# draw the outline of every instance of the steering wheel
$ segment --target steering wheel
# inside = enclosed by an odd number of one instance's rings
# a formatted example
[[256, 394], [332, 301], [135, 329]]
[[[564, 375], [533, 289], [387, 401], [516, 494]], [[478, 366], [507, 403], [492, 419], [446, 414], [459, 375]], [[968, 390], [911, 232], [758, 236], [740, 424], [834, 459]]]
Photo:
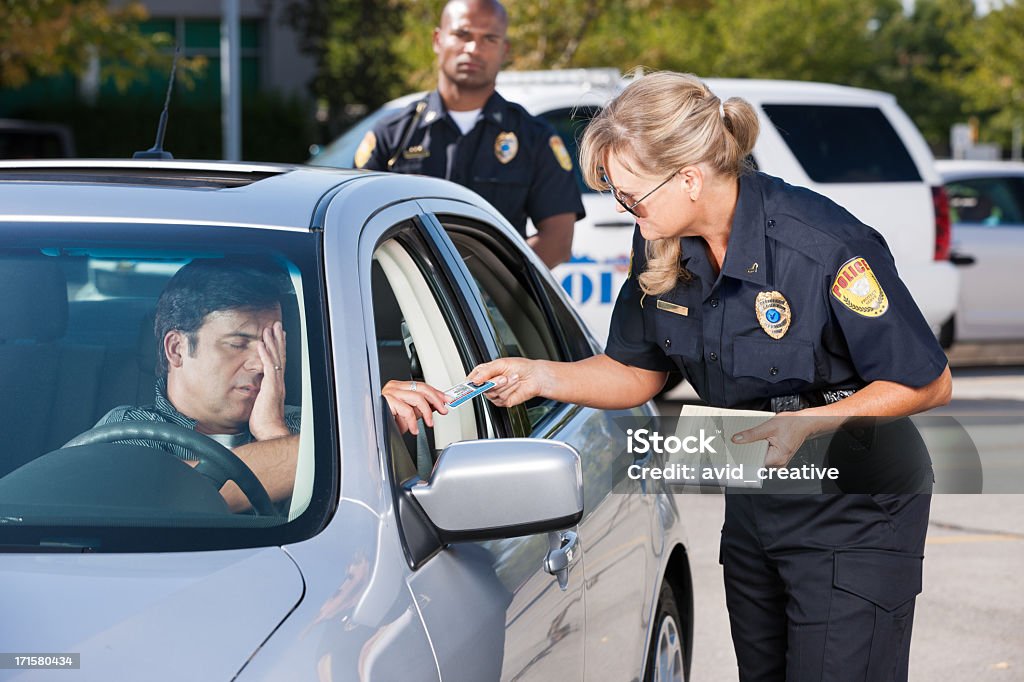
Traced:
[[228, 448], [198, 432], [178, 425], [164, 422], [126, 421], [96, 427], [71, 439], [61, 448], [129, 440], [150, 440], [179, 446], [187, 449], [198, 457], [199, 463], [194, 469], [211, 479], [218, 490], [230, 479], [236, 483], [248, 499], [257, 515], [271, 516], [277, 513], [265, 488], [249, 467]]

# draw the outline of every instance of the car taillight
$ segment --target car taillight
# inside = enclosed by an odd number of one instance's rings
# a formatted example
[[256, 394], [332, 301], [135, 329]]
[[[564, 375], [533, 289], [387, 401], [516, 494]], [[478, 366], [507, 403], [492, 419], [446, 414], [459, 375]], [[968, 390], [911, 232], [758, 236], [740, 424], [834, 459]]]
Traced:
[[934, 260], [948, 260], [950, 255], [951, 241], [951, 227], [948, 196], [944, 188], [940, 187], [932, 187], [933, 201], [935, 216], [935, 243]]

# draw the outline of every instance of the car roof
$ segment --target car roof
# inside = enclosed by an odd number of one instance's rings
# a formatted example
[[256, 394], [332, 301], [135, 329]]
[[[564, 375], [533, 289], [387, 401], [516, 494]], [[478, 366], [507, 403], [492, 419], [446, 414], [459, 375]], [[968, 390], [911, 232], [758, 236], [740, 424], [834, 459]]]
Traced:
[[957, 160], [936, 160], [936, 167], [945, 181], [974, 177], [1024, 176], [1024, 163], [1009, 161]]
[[0, 161], [0, 223], [22, 222], [139, 223], [247, 227], [306, 231], [323, 227], [327, 207], [336, 203], [348, 210], [370, 211], [363, 218], [387, 205], [426, 198], [446, 198], [485, 209], [508, 232], [514, 231], [499, 214], [470, 190], [446, 180], [424, 176], [298, 165], [185, 160], [71, 160]]
[[62, 220], [131, 222], [188, 223], [268, 227], [309, 230], [316, 207], [325, 194], [342, 184], [370, 174], [356, 171], [284, 165], [181, 160], [74, 160], [0, 161], [0, 221], [25, 220], [31, 221]]

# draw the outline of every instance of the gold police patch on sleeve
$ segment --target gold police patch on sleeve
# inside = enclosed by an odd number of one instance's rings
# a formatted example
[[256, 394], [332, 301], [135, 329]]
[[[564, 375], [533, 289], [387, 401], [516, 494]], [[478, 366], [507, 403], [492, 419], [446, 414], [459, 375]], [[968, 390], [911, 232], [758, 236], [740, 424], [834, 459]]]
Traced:
[[503, 132], [496, 137], [494, 148], [495, 154], [497, 158], [502, 164], [506, 164], [513, 160], [517, 154], [519, 145], [517, 135], [513, 132]]
[[549, 140], [549, 144], [558, 163], [566, 172], [571, 172], [573, 167], [572, 161], [562, 139], [559, 135], [552, 135]]
[[864, 258], [856, 257], [849, 260], [841, 266], [831, 288], [831, 294], [847, 308], [864, 317], [879, 317], [887, 311], [889, 304], [888, 298], [879, 283], [877, 278]]
[[373, 131], [368, 131], [360, 143], [354, 155], [354, 163], [356, 168], [363, 168], [369, 159], [376, 146], [376, 138]]

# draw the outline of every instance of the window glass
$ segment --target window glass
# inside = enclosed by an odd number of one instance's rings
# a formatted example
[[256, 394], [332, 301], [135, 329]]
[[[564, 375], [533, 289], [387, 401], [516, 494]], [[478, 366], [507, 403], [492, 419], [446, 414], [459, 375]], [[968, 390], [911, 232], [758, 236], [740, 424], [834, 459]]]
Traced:
[[[564, 341], [564, 330], [559, 328], [547, 311], [544, 294], [538, 291], [527, 275], [528, 268], [532, 267], [511, 245], [501, 241], [496, 237], [471, 228], [462, 231], [456, 226], [446, 226], [453, 241], [476, 284], [499, 343], [499, 349], [504, 356], [561, 361], [573, 359]], [[555, 401], [539, 397], [527, 402], [526, 406], [531, 427], [535, 428], [560, 405]], [[578, 343], [580, 335], [578, 331], [571, 336]]]
[[[6, 295], [0, 305], [0, 406], [0, 518], [0, 545], [36, 546], [56, 542], [95, 551], [172, 551], [282, 544], [306, 538], [322, 525], [333, 474], [331, 430], [312, 427], [330, 422], [316, 236], [254, 229], [243, 239], [235, 228], [190, 228], [94, 225], [86, 230], [55, 225], [8, 231], [0, 245], [0, 278]], [[236, 456], [244, 459], [274, 438], [283, 438], [262, 456], [282, 459], [290, 471], [283, 486], [267, 485], [273, 499], [258, 515], [251, 508], [231, 510], [220, 493], [225, 467], [238, 480]], [[262, 436], [253, 409], [269, 382], [259, 333], [279, 320], [287, 336], [274, 359], [286, 406], [282, 416], [293, 436]], [[119, 432], [73, 449], [61, 449], [69, 440], [108, 424]], [[169, 288], [177, 293], [158, 308], [158, 299]]]
[[1024, 224], [1024, 178], [979, 178], [953, 182], [945, 185], [949, 196], [951, 219], [954, 223], [965, 223], [995, 226], [1009, 224], [1019, 225]]
[[[426, 383], [442, 391], [462, 383], [474, 363], [470, 360], [465, 325], [452, 320], [452, 307], [438, 298], [448, 296], [438, 277], [421, 259], [424, 248], [413, 244], [410, 227], [404, 239], [393, 238], [382, 243], [375, 252], [371, 274], [375, 334], [382, 389], [389, 381]], [[414, 475], [428, 477], [440, 452], [450, 443], [495, 435], [493, 424], [483, 399], [475, 399], [449, 411], [447, 415], [433, 414], [434, 427], [428, 428], [420, 421], [418, 435], [403, 434], [404, 452], [393, 453], [393, 469], [398, 481]]]
[[763, 109], [811, 180], [822, 183], [917, 182], [922, 178], [899, 136], [881, 110], [875, 107], [792, 105], [763, 105]]

